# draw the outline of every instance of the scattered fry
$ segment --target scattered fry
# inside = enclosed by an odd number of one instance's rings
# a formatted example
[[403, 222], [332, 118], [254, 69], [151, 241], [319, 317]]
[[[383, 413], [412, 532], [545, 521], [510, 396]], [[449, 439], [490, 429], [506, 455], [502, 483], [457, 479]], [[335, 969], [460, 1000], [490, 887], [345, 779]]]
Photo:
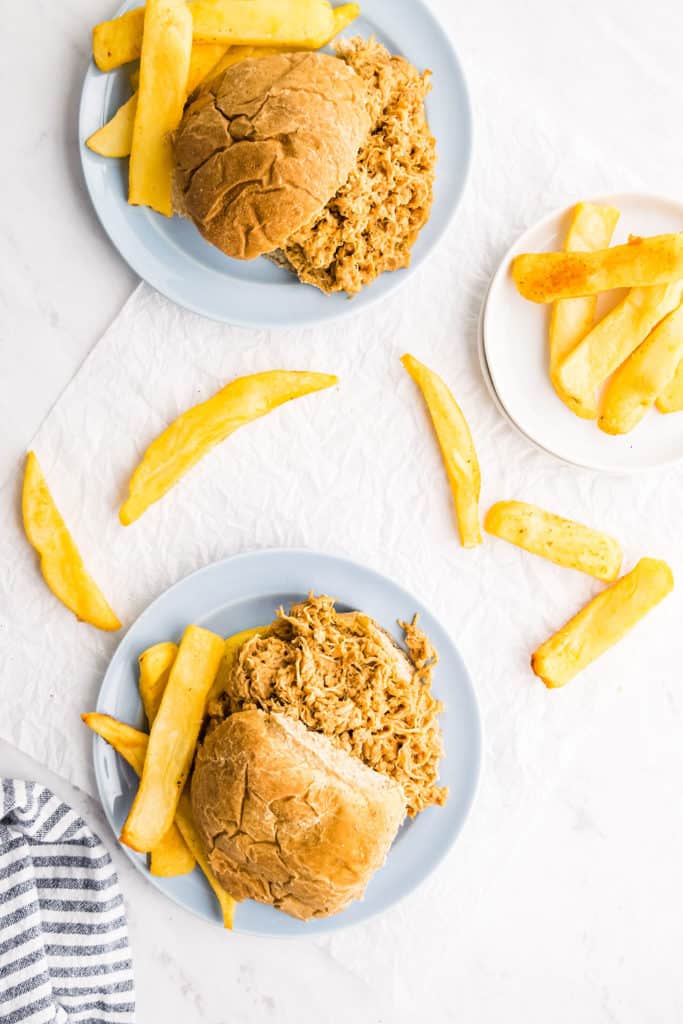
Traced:
[[22, 493], [22, 511], [24, 528], [27, 538], [40, 556], [41, 570], [46, 583], [55, 596], [81, 620], [106, 631], [118, 630], [121, 624], [85, 567], [80, 554], [52, 498], [35, 453], [30, 451], [27, 458]]
[[[555, 302], [552, 308], [549, 332], [549, 359], [551, 380], [560, 398], [567, 403], [568, 399], [564, 392], [557, 372], [560, 364], [566, 356], [590, 330], [594, 323], [597, 296], [587, 296], [581, 298], [567, 299]], [[620, 213], [614, 208], [581, 202], [575, 206], [565, 242], [565, 251], [587, 252], [606, 248], [609, 244]]]
[[219, 902], [222, 914], [224, 929], [232, 930], [236, 902], [217, 880], [211, 868], [195, 824], [190, 799], [186, 788], [181, 795], [176, 814], [176, 821], [186, 843], [196, 859]]
[[624, 434], [632, 430], [642, 419], [658, 397], [669, 385], [683, 356], [683, 306], [679, 306], [655, 327], [646, 339], [616, 371], [608, 382], [603, 398], [602, 410], [598, 423], [600, 429], [609, 434]]
[[139, 657], [139, 686], [140, 694], [147, 721], [150, 728], [156, 716], [178, 649], [177, 645], [172, 642], [161, 642], [145, 650]]
[[139, 788], [121, 834], [121, 841], [139, 852], [147, 852], [154, 848], [173, 822], [178, 802], [190, 768], [203, 718], [206, 700], [222, 657], [224, 643], [221, 637], [203, 628], [191, 625], [185, 631], [158, 711], [151, 728], [148, 751]]
[[677, 412], [683, 410], [683, 360], [679, 362], [674, 375], [672, 379], [659, 396], [656, 402], [657, 409], [662, 413], [668, 413]]
[[552, 637], [539, 647], [532, 657], [532, 668], [549, 689], [563, 686], [624, 636], [628, 631], [673, 589], [673, 577], [669, 566], [664, 562], [644, 557], [632, 570], [598, 595]]
[[[82, 715], [82, 719], [89, 728], [99, 735], [115, 749], [127, 762], [139, 777], [142, 773], [148, 745], [148, 736], [108, 715], [96, 713], [87, 713]], [[195, 859], [175, 824], [172, 824], [150, 855], [150, 872], [158, 876], [171, 877], [188, 873], [195, 867]]]
[[148, 206], [167, 217], [173, 214], [171, 191], [173, 160], [171, 133], [177, 126], [182, 115], [186, 95], [192, 43], [192, 20], [185, 0], [148, 0], [145, 10], [140, 70], [140, 84], [132, 138], [129, 174], [129, 204]]
[[631, 289], [623, 300], [594, 327], [565, 358], [558, 367], [557, 374], [568, 404], [581, 417], [595, 419], [598, 413], [598, 390], [610, 376], [647, 337], [659, 321], [678, 306], [683, 296], [683, 282], [679, 281], [669, 285]]
[[604, 533], [546, 511], [534, 505], [519, 501], [497, 502], [489, 509], [485, 521], [485, 529], [492, 534], [532, 553], [545, 558], [561, 566], [581, 571], [604, 581], [611, 582], [618, 577], [622, 560], [622, 551], [617, 541]]
[[596, 294], [619, 287], [642, 287], [667, 284], [683, 278], [683, 234], [678, 233], [642, 238], [633, 238], [626, 244], [586, 253], [568, 252], [517, 255], [512, 262], [512, 272], [515, 283], [522, 296], [537, 303], [544, 303]]
[[264, 415], [288, 401], [338, 384], [337, 376], [294, 371], [269, 371], [235, 379], [210, 399], [190, 409], [173, 422], [148, 448], [130, 481], [129, 496], [120, 509], [120, 520], [123, 525], [128, 525], [138, 519], [150, 505], [157, 501], [193, 466], [212, 448], [242, 426]]
[[468, 424], [452, 394], [441, 378], [411, 355], [405, 354], [400, 361], [421, 390], [429, 411], [436, 434], [454, 500], [461, 543], [466, 549], [476, 546], [482, 542], [479, 518], [480, 469]]

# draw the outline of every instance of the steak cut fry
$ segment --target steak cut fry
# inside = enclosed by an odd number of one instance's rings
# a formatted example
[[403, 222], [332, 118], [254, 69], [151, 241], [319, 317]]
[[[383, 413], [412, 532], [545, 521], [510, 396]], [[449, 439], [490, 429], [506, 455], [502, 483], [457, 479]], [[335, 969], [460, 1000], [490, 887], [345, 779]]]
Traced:
[[249, 640], [258, 635], [266, 638], [272, 631], [271, 625], [260, 627], [254, 627], [243, 630], [229, 637], [225, 640], [222, 659], [211, 690], [207, 699], [207, 707], [213, 699], [217, 698], [226, 690], [240, 651], [243, 645]]
[[178, 649], [177, 645], [172, 642], [160, 642], [145, 650], [139, 657], [139, 691], [148, 724], [150, 729], [158, 711]]
[[461, 542], [464, 548], [471, 548], [480, 544], [482, 540], [479, 520], [480, 468], [469, 427], [463, 413], [449, 389], [440, 377], [411, 355], [405, 354], [400, 361], [421, 390], [429, 411], [436, 434], [454, 501]]
[[121, 624], [85, 567], [81, 555], [56, 506], [49, 490], [36, 455], [32, 450], [27, 456], [22, 495], [22, 511], [24, 530], [29, 541], [39, 555], [42, 575], [53, 594], [80, 620], [106, 631], [118, 630]]
[[674, 376], [658, 397], [656, 404], [657, 409], [662, 413], [669, 413], [683, 411], [683, 360], [678, 363]]
[[495, 503], [488, 511], [485, 521], [485, 527], [488, 532], [521, 548], [547, 559], [561, 566], [581, 571], [604, 581], [611, 582], [618, 577], [622, 561], [622, 551], [618, 541], [599, 531], [546, 511], [534, 505], [518, 501], [508, 501]]
[[138, 519], [150, 505], [157, 501], [193, 466], [209, 451], [240, 427], [265, 415], [286, 402], [335, 385], [338, 381], [337, 376], [294, 371], [268, 371], [235, 379], [211, 398], [182, 414], [150, 445], [130, 481], [128, 498], [121, 507], [119, 517], [122, 525], [128, 525]]
[[512, 262], [512, 274], [518, 290], [523, 297], [538, 303], [544, 303], [596, 294], [616, 288], [629, 287], [643, 287], [670, 283], [683, 277], [683, 234], [678, 233], [642, 238], [633, 238], [626, 244], [586, 253], [570, 252], [530, 254], [517, 255]]
[[224, 928], [232, 930], [236, 901], [221, 885], [212, 871], [195, 824], [191, 802], [186, 788], [181, 795], [176, 814], [176, 821], [186, 843], [196, 859], [219, 902], [222, 915]]
[[149, 745], [139, 788], [121, 834], [121, 841], [139, 852], [150, 852], [172, 824], [180, 796], [190, 769], [205, 710], [206, 699], [216, 675], [225, 643], [219, 635], [190, 624], [185, 631], [158, 710], [150, 731]]
[[624, 434], [634, 429], [654, 403], [670, 384], [683, 355], [683, 306], [679, 306], [656, 326], [646, 339], [616, 371], [608, 382], [603, 398], [601, 413], [598, 422], [600, 429], [609, 434]]
[[598, 595], [553, 636], [538, 648], [531, 658], [532, 669], [543, 681], [548, 688], [557, 688], [565, 685], [592, 662], [622, 638], [628, 631], [673, 589], [673, 576], [667, 563], [649, 558], [639, 560], [635, 568]]
[[[567, 403], [557, 371], [560, 364], [565, 357], [590, 330], [594, 323], [597, 295], [561, 300], [553, 303], [549, 331], [549, 364], [551, 381], [560, 398]], [[620, 213], [616, 208], [581, 202], [574, 208], [564, 247], [566, 251], [587, 252], [606, 248], [609, 244]]]
[[[139, 777], [142, 773], [148, 744], [148, 736], [108, 715], [96, 713], [86, 713], [81, 716], [86, 725], [113, 747], [133, 769]], [[195, 858], [188, 847], [176, 825], [172, 824], [150, 855], [150, 872], [161, 877], [173, 877], [191, 872], [195, 865]]]
[[585, 336], [565, 358], [558, 368], [558, 377], [569, 407], [581, 417], [595, 419], [598, 414], [598, 391], [607, 379], [647, 337], [656, 325], [680, 304], [683, 294], [683, 282], [679, 281], [672, 284], [645, 288], [635, 288]]

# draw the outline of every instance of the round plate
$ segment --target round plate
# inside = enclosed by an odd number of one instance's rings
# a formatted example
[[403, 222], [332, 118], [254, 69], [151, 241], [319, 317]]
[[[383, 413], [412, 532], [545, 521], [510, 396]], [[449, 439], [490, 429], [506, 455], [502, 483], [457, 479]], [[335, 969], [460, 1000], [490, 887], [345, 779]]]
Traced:
[[[429, 122], [437, 141], [438, 158], [433, 208], [430, 217], [413, 248], [411, 267], [383, 275], [351, 301], [343, 294], [325, 295], [312, 286], [303, 286], [294, 275], [262, 258], [246, 262], [232, 260], [206, 242], [190, 222], [177, 217], [168, 219], [145, 208], [129, 206], [126, 200], [128, 160], [99, 157], [85, 146], [85, 140], [111, 117], [121, 103], [130, 95], [129, 67], [103, 74], [91, 63], [83, 85], [79, 127], [79, 143], [86, 183], [97, 214], [110, 239], [135, 272], [163, 294], [184, 307], [211, 318], [233, 324], [254, 327], [302, 325], [330, 320], [356, 313], [393, 292], [422, 263], [444, 233], [460, 201], [468, 173], [471, 149], [471, 117], [466, 85], [460, 63], [443, 29], [421, 0], [364, 0], [362, 14], [342, 35], [374, 36], [393, 53], [403, 54], [418, 67], [433, 69], [432, 90], [427, 102]], [[118, 14], [139, 5], [139, 0], [126, 0]]]
[[[440, 654], [432, 691], [446, 706], [440, 719], [446, 753], [440, 764], [440, 782], [451, 789], [445, 808], [431, 807], [402, 826], [384, 866], [373, 878], [363, 899], [336, 916], [304, 923], [265, 905], [248, 900], [237, 907], [234, 926], [236, 931], [264, 935], [299, 935], [331, 931], [366, 919], [398, 901], [428, 876], [453, 844], [465, 821], [475, 795], [481, 761], [481, 727], [475, 694], [463, 661], [446, 631], [420, 601], [381, 574], [342, 558], [304, 550], [267, 550], [234, 557], [207, 567], [180, 581], [155, 600], [134, 623], [116, 650], [102, 684], [96, 710], [141, 727], [143, 718], [137, 683], [137, 658], [145, 648], [162, 640], [179, 640], [186, 625], [192, 621], [225, 636], [272, 621], [279, 606], [304, 599], [310, 590], [336, 597], [339, 610], [362, 609], [378, 621], [399, 642], [403, 635], [396, 622], [420, 614], [420, 623]], [[102, 739], [94, 737], [94, 758], [97, 787], [110, 825], [118, 837], [136, 791], [137, 781], [132, 769]], [[215, 899], [198, 867], [189, 875], [168, 879], [151, 876], [145, 857], [122, 846], [127, 855], [155, 886], [179, 904], [213, 922], [222, 923]]]
[[[683, 459], [683, 418], [674, 414], [662, 415], [653, 410], [633, 432], [622, 436], [610, 436], [599, 430], [595, 421], [584, 420], [571, 413], [557, 396], [550, 382], [547, 365], [548, 330], [550, 307], [525, 301], [516, 290], [510, 271], [511, 260], [517, 253], [558, 250], [563, 247], [572, 205], [549, 215], [521, 236], [507, 252], [493, 278], [485, 300], [481, 320], [481, 348], [482, 368], [498, 405], [516, 428], [528, 439], [547, 452], [569, 463], [605, 472], [630, 473], [663, 466]], [[597, 198], [590, 201], [617, 207], [622, 212], [613, 239], [613, 245], [625, 242], [630, 234], [650, 235], [683, 230], [683, 205], [673, 200], [644, 194], [623, 194]], [[624, 293], [615, 291], [599, 298], [597, 316], [601, 316]]]

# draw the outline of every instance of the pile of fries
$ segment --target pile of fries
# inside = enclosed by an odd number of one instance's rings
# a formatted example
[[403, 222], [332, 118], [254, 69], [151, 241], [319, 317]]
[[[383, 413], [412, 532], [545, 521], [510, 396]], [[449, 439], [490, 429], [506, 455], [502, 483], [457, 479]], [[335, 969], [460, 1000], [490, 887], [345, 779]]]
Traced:
[[208, 77], [213, 77], [245, 58], [295, 50], [316, 50], [328, 44], [360, 14], [357, 3], [348, 3], [333, 9], [328, 0], [190, 0], [147, 0], [146, 5], [94, 27], [93, 34], [93, 58], [99, 70], [107, 72], [139, 59], [131, 74], [132, 94], [108, 122], [87, 139], [88, 148], [105, 157], [130, 157], [128, 203], [147, 206], [166, 216], [172, 216], [172, 134], [180, 122], [187, 97]]
[[[549, 367], [551, 381], [559, 397], [576, 416], [596, 420], [601, 430], [614, 436], [632, 431], [653, 405], [663, 413], [683, 410], [683, 233], [641, 238], [632, 236], [627, 244], [608, 247], [620, 213], [617, 209], [581, 202], [574, 208], [563, 253], [520, 254], [512, 261], [512, 276], [521, 295], [537, 303], [552, 303], [549, 337]], [[609, 313], [595, 323], [597, 294], [619, 288], [628, 288], [627, 293]]]

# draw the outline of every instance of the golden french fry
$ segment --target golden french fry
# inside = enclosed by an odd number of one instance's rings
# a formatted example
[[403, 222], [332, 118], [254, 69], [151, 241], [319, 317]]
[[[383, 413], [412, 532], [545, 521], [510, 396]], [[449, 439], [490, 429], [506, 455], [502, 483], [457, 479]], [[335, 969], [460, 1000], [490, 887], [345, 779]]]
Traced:
[[550, 689], [563, 686], [624, 636], [628, 631], [673, 589], [673, 577], [669, 567], [665, 562], [645, 557], [639, 561], [635, 568], [599, 594], [553, 636], [538, 648], [531, 658], [532, 669]]
[[534, 505], [518, 501], [497, 502], [489, 509], [485, 521], [485, 529], [492, 534], [532, 553], [545, 558], [561, 566], [578, 570], [610, 583], [617, 578], [621, 567], [622, 551], [617, 541], [602, 532], [546, 511]]
[[137, 109], [138, 96], [136, 92], [124, 103], [120, 106], [112, 118], [86, 140], [86, 145], [93, 151], [102, 156], [116, 158], [124, 157], [130, 154], [132, 141], [134, 120]]
[[673, 377], [665, 388], [658, 397], [656, 403], [657, 409], [662, 413], [666, 414], [683, 410], [683, 359], [678, 364]]
[[145, 10], [144, 31], [140, 67], [140, 82], [130, 155], [128, 203], [147, 206], [168, 217], [173, 215], [171, 188], [174, 161], [171, 134], [181, 119], [186, 96], [192, 41], [192, 20], [185, 0], [148, 0]]
[[[360, 15], [360, 7], [358, 3], [353, 2], [340, 5], [333, 9], [333, 22], [334, 20], [333, 38], [341, 32], [347, 27]], [[328, 39], [326, 43], [332, 41]]]
[[29, 541], [39, 555], [42, 575], [53, 594], [80, 620], [106, 631], [118, 630], [121, 624], [85, 567], [79, 551], [69, 532], [48, 488], [36, 455], [32, 450], [27, 456], [22, 495], [22, 511], [24, 530]]
[[480, 468], [468, 424], [453, 395], [440, 377], [411, 355], [405, 354], [401, 359], [402, 364], [421, 390], [430, 414], [441, 452], [454, 501], [461, 542], [466, 549], [476, 546], [482, 542], [479, 519]]
[[[565, 357], [589, 331], [593, 325], [597, 300], [596, 295], [562, 300], [553, 303], [549, 332], [549, 361], [551, 381], [560, 398], [567, 402], [556, 370]], [[620, 213], [614, 208], [581, 202], [575, 206], [564, 245], [565, 251], [587, 252], [606, 248], [609, 244]]]
[[[192, 16], [194, 39], [199, 42], [259, 46], [284, 46], [288, 49], [316, 49], [325, 45], [357, 15], [356, 4], [343, 5], [345, 9], [336, 19], [329, 3], [324, 0], [196, 0], [186, 5]], [[145, 8], [137, 8], [119, 17], [95, 26], [93, 33], [93, 57], [100, 70], [109, 71], [140, 56], [142, 43]]]
[[286, 402], [338, 384], [338, 377], [331, 375], [294, 371], [268, 371], [235, 379], [206, 401], [191, 408], [172, 423], [148, 448], [130, 481], [129, 496], [120, 509], [119, 517], [123, 526], [132, 523], [152, 504], [160, 499], [191, 468], [210, 450], [240, 427], [265, 415]]
[[645, 340], [616, 371], [608, 382], [603, 398], [601, 414], [598, 421], [599, 428], [609, 434], [624, 434], [633, 429], [641, 420], [670, 383], [683, 356], [683, 306], [679, 306], [656, 326]]
[[659, 322], [680, 304], [683, 294], [683, 282], [677, 281], [672, 284], [645, 288], [635, 288], [584, 337], [559, 365], [557, 375], [568, 405], [578, 415], [584, 418], [595, 419], [598, 413], [598, 391], [607, 379], [644, 340]]
[[170, 641], [158, 643], [147, 649], [139, 656], [139, 686], [140, 694], [147, 721], [150, 729], [158, 711], [178, 649], [176, 644]]
[[194, 821], [190, 799], [186, 788], [181, 795], [176, 813], [176, 821], [186, 843], [199, 864], [218, 900], [222, 914], [224, 927], [230, 931], [233, 926], [233, 919], [236, 902], [221, 885], [216, 878], [211, 868]]
[[223, 651], [224, 640], [213, 632], [191, 624], [185, 631], [158, 711], [151, 728], [148, 750], [139, 788], [121, 834], [121, 841], [139, 852], [147, 852], [154, 848], [173, 822], [179, 798], [189, 772], [204, 714], [206, 699], [216, 675]]
[[[112, 746], [130, 765], [139, 777], [142, 773], [148, 745], [147, 735], [107, 715], [96, 713], [86, 713], [81, 716], [86, 725]], [[150, 873], [165, 877], [175, 876], [187, 873], [194, 869], [195, 859], [175, 824], [172, 824], [150, 855]]]
[[627, 244], [585, 253], [571, 252], [528, 254], [519, 255], [512, 260], [512, 274], [520, 295], [532, 301], [542, 303], [597, 294], [611, 289], [625, 287], [643, 287], [666, 284], [683, 278], [683, 234], [668, 234], [644, 238], [632, 237]]
[[268, 636], [270, 632], [270, 626], [248, 628], [231, 636], [225, 640], [221, 662], [212, 687], [207, 700], [207, 706], [213, 700], [220, 696], [227, 688], [226, 684], [234, 668], [239, 652], [244, 644], [256, 635]]

